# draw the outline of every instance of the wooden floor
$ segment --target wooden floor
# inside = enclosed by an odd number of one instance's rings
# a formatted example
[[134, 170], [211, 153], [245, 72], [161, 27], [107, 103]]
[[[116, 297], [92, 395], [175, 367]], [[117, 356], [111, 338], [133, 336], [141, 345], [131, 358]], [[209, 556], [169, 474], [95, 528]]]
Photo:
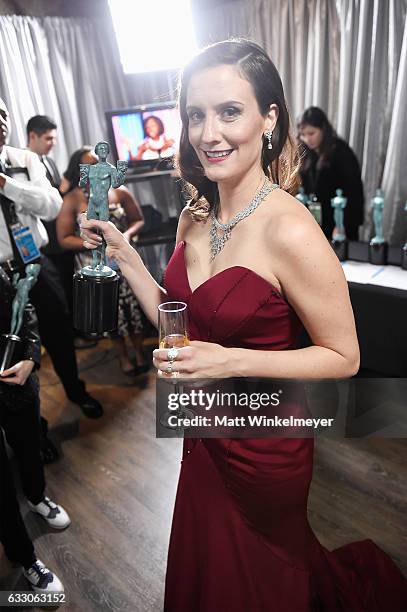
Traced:
[[[87, 383], [89, 391], [103, 403], [106, 416], [96, 421], [87, 420], [75, 405], [68, 402], [46, 355], [40, 372], [43, 415], [49, 419], [53, 434], [63, 453], [62, 460], [45, 468], [49, 494], [69, 511], [73, 524], [62, 533], [51, 530], [22, 503], [22, 510], [39, 557], [55, 570], [64, 583], [69, 603], [64, 610], [85, 612], [104, 611], [158, 612], [162, 610], [163, 590], [168, 540], [180, 461], [181, 440], [155, 438], [155, 394], [153, 373], [135, 384], [120, 372], [117, 360], [108, 340], [103, 340], [96, 349], [77, 351], [82, 376]], [[407, 576], [407, 440], [374, 439], [358, 440], [331, 440], [319, 438], [317, 445], [315, 469], [310, 498], [310, 521], [322, 544], [331, 549], [353, 540], [371, 538], [392, 556]], [[0, 589], [12, 584], [25, 589], [25, 583], [19, 571], [10, 569], [1, 553]]]

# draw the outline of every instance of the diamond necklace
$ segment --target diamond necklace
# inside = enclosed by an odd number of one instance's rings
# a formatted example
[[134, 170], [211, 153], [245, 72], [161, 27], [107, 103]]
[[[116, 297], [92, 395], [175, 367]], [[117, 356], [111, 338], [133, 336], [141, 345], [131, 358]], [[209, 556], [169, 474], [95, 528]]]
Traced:
[[[220, 253], [231, 236], [231, 231], [237, 223], [250, 215], [260, 204], [271, 191], [280, 187], [276, 184], [271, 183], [269, 179], [265, 177], [262, 187], [256, 194], [247, 207], [238, 212], [229, 222], [224, 224], [218, 221], [214, 211], [211, 211], [210, 216], [212, 220], [212, 224], [210, 232], [210, 261], [213, 261], [216, 256]], [[218, 235], [218, 231], [223, 232], [219, 237]]]

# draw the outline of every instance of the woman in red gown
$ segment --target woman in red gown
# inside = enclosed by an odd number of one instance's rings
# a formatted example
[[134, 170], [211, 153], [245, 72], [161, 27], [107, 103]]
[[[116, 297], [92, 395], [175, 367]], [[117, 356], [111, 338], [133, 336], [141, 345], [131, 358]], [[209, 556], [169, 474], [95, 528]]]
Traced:
[[[164, 289], [157, 285], [138, 257], [111, 224], [84, 220], [81, 225], [87, 247], [94, 248], [100, 239], [92, 229], [101, 229], [107, 242], [109, 255], [115, 257], [148, 317], [157, 325], [157, 305], [167, 300], [180, 300], [188, 303], [190, 345], [179, 349], [173, 361], [165, 348], [154, 351], [155, 366], [162, 371], [169, 369], [196, 378], [241, 376], [312, 379], [349, 377], [357, 372], [359, 360], [358, 345], [346, 281], [337, 258], [313, 217], [290, 195], [297, 187], [297, 158], [280, 77], [274, 65], [260, 47], [248, 41], [224, 41], [202, 51], [183, 71], [179, 104], [183, 126], [179, 156], [180, 173], [192, 188], [192, 203], [181, 213], [175, 250], [166, 270]], [[407, 582], [393, 562], [371, 541], [356, 542], [329, 553], [319, 543], [307, 522], [307, 497], [312, 474], [313, 439], [211, 439], [186, 441], [177, 495], [169, 551], [164, 608], [168, 612], [401, 612], [407, 610]], [[298, 336], [304, 325], [314, 345], [297, 349]]]

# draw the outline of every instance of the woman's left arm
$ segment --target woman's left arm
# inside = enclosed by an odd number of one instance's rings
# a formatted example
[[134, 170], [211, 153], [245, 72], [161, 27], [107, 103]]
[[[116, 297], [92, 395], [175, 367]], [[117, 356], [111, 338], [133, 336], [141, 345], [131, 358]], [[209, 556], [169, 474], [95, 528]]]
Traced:
[[119, 199], [122, 204], [125, 211], [128, 222], [128, 228], [123, 234], [127, 241], [130, 242], [131, 238], [139, 232], [144, 225], [144, 217], [139, 203], [129, 190], [125, 187], [120, 187], [116, 190], [119, 192]]
[[[359, 350], [353, 314], [347, 284], [340, 263], [316, 222], [304, 212], [299, 215], [288, 214], [273, 227], [273, 247], [270, 256], [274, 271], [281, 284], [285, 296], [300, 318], [313, 342], [313, 346], [299, 349], [272, 351], [232, 348], [225, 348], [216, 344], [201, 342], [191, 342], [190, 346], [180, 349], [173, 369], [184, 375], [197, 378], [241, 376], [289, 379], [294, 378], [305, 379], [344, 378], [353, 376], [359, 369]], [[154, 364], [162, 371], [167, 367], [166, 350], [159, 349], [154, 352]]]

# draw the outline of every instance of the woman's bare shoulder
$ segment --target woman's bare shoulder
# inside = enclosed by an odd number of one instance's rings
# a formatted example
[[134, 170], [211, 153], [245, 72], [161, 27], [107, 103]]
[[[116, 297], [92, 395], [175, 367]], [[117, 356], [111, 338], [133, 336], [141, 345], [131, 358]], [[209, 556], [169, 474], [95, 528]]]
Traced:
[[307, 208], [295, 198], [282, 190], [277, 190], [269, 200], [268, 212], [269, 222], [265, 226], [268, 240], [270, 244], [280, 248], [286, 248], [295, 247], [295, 243], [299, 240], [309, 240], [326, 243], [326, 240], [319, 226]]
[[274, 206], [270, 207], [269, 222], [265, 228], [268, 252], [273, 263], [273, 269], [282, 286], [293, 286], [293, 282], [300, 286], [299, 277], [310, 280], [317, 274], [321, 278], [325, 277], [337, 283], [342, 284], [343, 270], [332, 248], [318, 224], [306, 207], [287, 193], [280, 193], [274, 200]]
[[70, 191], [63, 196], [63, 204], [67, 207], [76, 208], [76, 207], [78, 200], [78, 194], [79, 188], [75, 188]]
[[109, 190], [109, 194], [112, 193], [119, 199], [124, 196], [125, 197], [130, 197], [133, 199], [134, 197], [131, 191], [124, 185], [120, 185], [119, 187], [115, 188]]
[[184, 241], [188, 241], [191, 236], [201, 233], [206, 224], [205, 225], [205, 221], [198, 221], [194, 220], [189, 209], [187, 204], [181, 212], [178, 223], [177, 234], [176, 242]]

